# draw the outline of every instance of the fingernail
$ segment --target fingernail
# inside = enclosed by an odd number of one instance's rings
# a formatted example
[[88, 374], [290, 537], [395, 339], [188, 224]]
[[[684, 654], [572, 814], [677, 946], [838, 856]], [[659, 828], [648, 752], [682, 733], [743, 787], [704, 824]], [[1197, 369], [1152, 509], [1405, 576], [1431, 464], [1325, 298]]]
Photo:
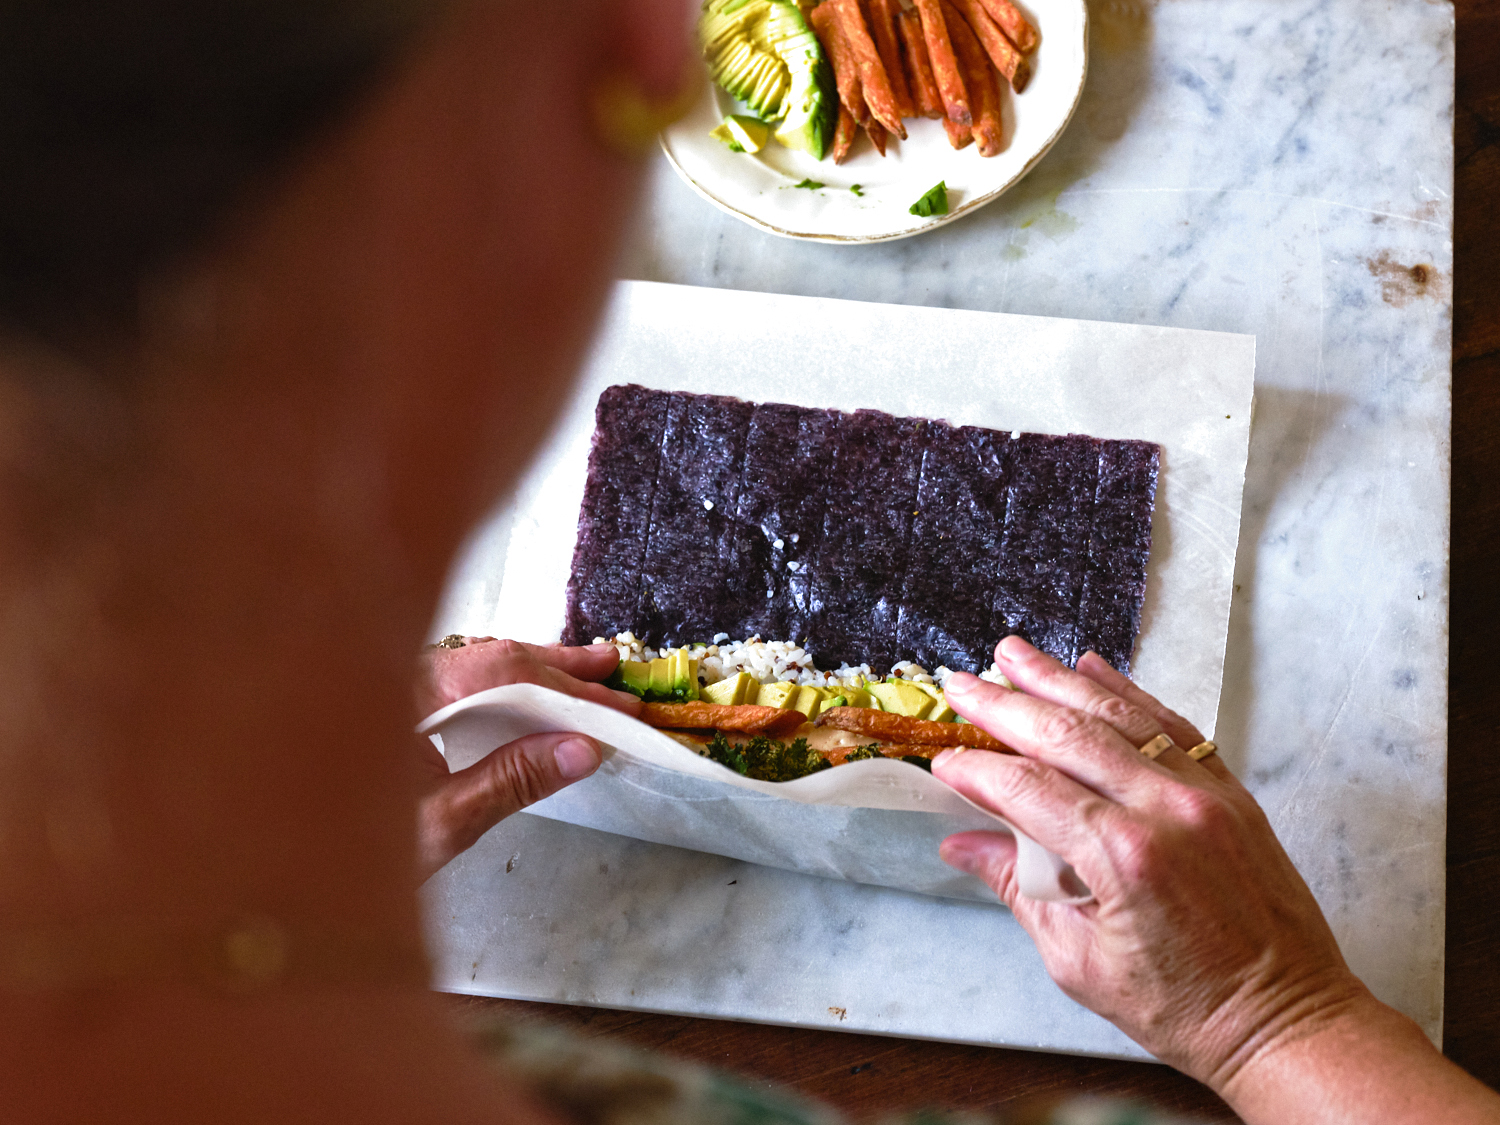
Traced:
[[944, 686], [944, 694], [949, 696], [966, 694], [972, 692], [977, 685], [981, 682], [977, 676], [964, 672], [958, 672], [949, 677]]
[[600, 654], [609, 653], [613, 653], [617, 651], [614, 645], [610, 643], [597, 643], [586, 646], [587, 651]]
[[677, 91], [664, 96], [649, 92], [639, 78], [624, 70], [612, 70], [600, 76], [593, 85], [589, 101], [593, 130], [597, 139], [607, 147], [623, 155], [637, 157], [650, 151], [659, 133], [685, 115], [695, 104], [706, 79], [704, 68], [695, 58], [685, 70], [682, 83]]
[[945, 840], [940, 846], [940, 857], [944, 863], [965, 873], [974, 874], [978, 866], [978, 856], [965, 846]]
[[945, 764], [967, 749], [966, 747], [959, 747], [957, 748], [947, 749], [941, 752], [932, 759], [932, 766], [936, 768]]
[[1004, 638], [997, 647], [997, 659], [1006, 660], [1017, 660], [1038, 651], [1023, 638], [1017, 635], [1011, 635]]
[[579, 739], [570, 739], [559, 744], [554, 751], [555, 761], [562, 776], [569, 780], [575, 780], [588, 775], [598, 768], [601, 760], [600, 755], [592, 743]]

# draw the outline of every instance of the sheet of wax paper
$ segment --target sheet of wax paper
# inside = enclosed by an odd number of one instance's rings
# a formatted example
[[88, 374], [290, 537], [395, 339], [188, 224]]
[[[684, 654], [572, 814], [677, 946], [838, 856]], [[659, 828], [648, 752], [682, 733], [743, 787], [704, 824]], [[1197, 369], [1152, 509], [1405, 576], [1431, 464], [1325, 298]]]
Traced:
[[[590, 356], [526, 473], [507, 502], [476, 530], [457, 565], [433, 630], [545, 642], [558, 640], [598, 393], [619, 382], [815, 407], [862, 408], [999, 429], [1151, 440], [1162, 446], [1147, 589], [1132, 668], [1133, 679], [1213, 736], [1220, 691], [1253, 398], [1255, 338], [1245, 335], [707, 289], [645, 282], [620, 282], [612, 294]], [[594, 733], [615, 750], [595, 776], [529, 808], [531, 813], [623, 835], [820, 875], [951, 897], [993, 900], [987, 888], [936, 860], [936, 843], [953, 830], [1004, 827], [915, 767], [899, 762], [857, 762], [781, 786], [742, 779], [643, 725], [542, 689], [510, 686], [462, 701], [426, 720], [456, 770], [521, 732], [551, 729]], [[1055, 855], [1022, 841], [1027, 893], [1061, 901], [1079, 893], [1076, 878]]]

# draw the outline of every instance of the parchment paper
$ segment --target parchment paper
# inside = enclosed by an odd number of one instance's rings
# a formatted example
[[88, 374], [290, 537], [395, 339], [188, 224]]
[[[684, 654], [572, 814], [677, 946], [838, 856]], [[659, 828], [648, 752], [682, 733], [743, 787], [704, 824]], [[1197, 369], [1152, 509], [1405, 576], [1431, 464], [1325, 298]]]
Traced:
[[[1163, 446], [1146, 600], [1132, 671], [1135, 680], [1212, 736], [1219, 699], [1255, 378], [1253, 336], [625, 282], [615, 289], [588, 362], [514, 497], [477, 530], [457, 565], [432, 633], [488, 634], [545, 643], [559, 638], [597, 395], [619, 381], [815, 407], [868, 408], [991, 428], [1153, 440]], [[627, 730], [600, 737], [619, 751], [594, 777], [530, 808], [530, 812], [593, 828], [802, 871], [953, 897], [992, 898], [976, 881], [950, 871], [936, 859], [936, 842], [949, 831], [997, 824], [965, 802], [936, 808], [941, 783], [902, 763], [856, 763], [778, 787], [735, 777], [654, 731], [639, 745]], [[579, 729], [617, 717], [603, 708], [507, 687], [461, 702], [423, 724], [441, 733], [452, 768], [499, 745], [508, 730]], [[1067, 898], [1076, 888], [1052, 856], [1028, 887], [1040, 897]]]

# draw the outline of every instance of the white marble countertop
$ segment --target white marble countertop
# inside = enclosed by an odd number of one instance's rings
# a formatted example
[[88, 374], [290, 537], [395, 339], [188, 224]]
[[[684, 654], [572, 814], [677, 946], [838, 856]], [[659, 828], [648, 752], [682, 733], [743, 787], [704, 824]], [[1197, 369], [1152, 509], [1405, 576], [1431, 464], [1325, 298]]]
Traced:
[[[1027, 181], [979, 213], [918, 239], [863, 248], [801, 244], [766, 236], [712, 209], [659, 163], [622, 274], [697, 285], [1252, 333], [1257, 337], [1257, 395], [1218, 734], [1226, 759], [1253, 788], [1329, 916], [1351, 964], [1380, 996], [1441, 1037], [1444, 917], [1453, 41], [1452, 5], [1412, 0], [1375, 9], [1356, 0], [1092, 0], [1090, 80], [1072, 127]], [[1003, 910], [811, 878], [615, 837], [523, 815], [505, 823], [428, 885], [438, 987], [510, 996], [1088, 1053], [1137, 1055], [1135, 1045], [1055, 990], [1024, 934]]]

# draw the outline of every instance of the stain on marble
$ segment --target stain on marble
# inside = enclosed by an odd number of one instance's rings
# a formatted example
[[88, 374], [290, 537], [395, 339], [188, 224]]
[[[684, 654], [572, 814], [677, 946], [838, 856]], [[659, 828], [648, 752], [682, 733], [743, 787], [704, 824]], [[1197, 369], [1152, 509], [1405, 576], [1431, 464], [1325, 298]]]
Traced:
[[1382, 299], [1388, 304], [1402, 309], [1414, 300], [1426, 298], [1434, 299], [1447, 297], [1447, 278], [1430, 263], [1419, 262], [1407, 265], [1392, 257], [1389, 251], [1383, 251], [1376, 256], [1366, 259], [1365, 263], [1370, 275], [1380, 280]]

